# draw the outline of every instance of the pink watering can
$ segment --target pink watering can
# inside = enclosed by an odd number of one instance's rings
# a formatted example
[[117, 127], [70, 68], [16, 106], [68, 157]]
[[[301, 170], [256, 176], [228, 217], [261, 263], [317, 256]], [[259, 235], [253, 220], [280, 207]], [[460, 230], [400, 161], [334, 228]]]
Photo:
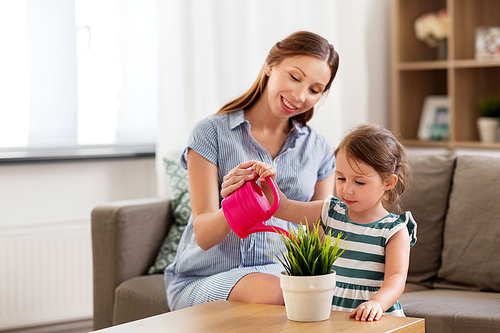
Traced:
[[279, 194], [275, 185], [271, 177], [267, 177], [266, 180], [270, 186], [274, 197], [274, 202], [271, 208], [266, 197], [259, 186], [253, 181], [247, 181], [244, 185], [222, 201], [222, 208], [225, 217], [233, 231], [241, 238], [246, 238], [249, 234], [257, 232], [274, 232], [281, 233], [290, 238], [290, 233], [281, 228], [264, 225], [264, 222], [271, 218], [274, 213], [278, 210], [280, 202]]

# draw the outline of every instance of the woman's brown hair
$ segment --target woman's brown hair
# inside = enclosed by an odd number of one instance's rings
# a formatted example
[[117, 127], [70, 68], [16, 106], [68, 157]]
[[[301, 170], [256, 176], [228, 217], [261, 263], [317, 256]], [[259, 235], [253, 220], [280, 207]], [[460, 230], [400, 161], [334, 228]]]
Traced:
[[[338, 69], [339, 61], [339, 57], [333, 46], [324, 38], [311, 32], [305, 31], [300, 31], [292, 34], [283, 40], [275, 44], [270, 51], [262, 68], [256, 80], [248, 91], [241, 96], [226, 104], [217, 113], [226, 113], [249, 107], [258, 100], [263, 93], [268, 81], [268, 77], [266, 74], [266, 67], [278, 65], [285, 59], [289, 57], [300, 56], [312, 56], [327, 62], [331, 72], [330, 80], [325, 87], [323, 94], [329, 90]], [[312, 118], [314, 111], [314, 106], [311, 109], [303, 113], [292, 118], [304, 126]]]
[[335, 156], [341, 151], [343, 151], [350, 163], [358, 161], [373, 167], [384, 181], [389, 175], [394, 174], [398, 177], [398, 181], [392, 189], [387, 191], [382, 199], [383, 206], [387, 208], [396, 203], [396, 210], [400, 208], [398, 204], [400, 197], [410, 184], [411, 172], [406, 156], [406, 152], [404, 147], [394, 136], [389, 130], [377, 125], [361, 125], [344, 137], [344, 138], [335, 151]]

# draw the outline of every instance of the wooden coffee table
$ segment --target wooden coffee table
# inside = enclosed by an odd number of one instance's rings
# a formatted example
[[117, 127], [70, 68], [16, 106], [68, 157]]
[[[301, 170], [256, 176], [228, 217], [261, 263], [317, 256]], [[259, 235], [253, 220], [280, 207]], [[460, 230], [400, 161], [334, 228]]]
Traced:
[[96, 331], [103, 333], [119, 332], [124, 333], [149, 332], [174, 332], [178, 333], [187, 332], [252, 332], [263, 332], [267, 333], [284, 331], [289, 332], [355, 332], [359, 333], [368, 332], [372, 333], [379, 332], [425, 332], [425, 320], [419, 318], [383, 316], [381, 320], [374, 322], [361, 322], [348, 317], [348, 312], [333, 311], [329, 320], [317, 322], [299, 322], [289, 321], [286, 316], [286, 311], [284, 306], [269, 305], [223, 301], [216, 301], [167, 313]]

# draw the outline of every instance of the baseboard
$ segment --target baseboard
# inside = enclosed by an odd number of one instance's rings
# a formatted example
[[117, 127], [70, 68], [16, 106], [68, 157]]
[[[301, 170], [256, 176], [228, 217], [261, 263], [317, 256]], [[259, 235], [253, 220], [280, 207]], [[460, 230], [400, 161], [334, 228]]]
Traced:
[[77, 321], [38, 326], [22, 328], [13, 329], [5, 330], [0, 330], [1, 333], [84, 333], [91, 332], [93, 327], [93, 320], [91, 319]]

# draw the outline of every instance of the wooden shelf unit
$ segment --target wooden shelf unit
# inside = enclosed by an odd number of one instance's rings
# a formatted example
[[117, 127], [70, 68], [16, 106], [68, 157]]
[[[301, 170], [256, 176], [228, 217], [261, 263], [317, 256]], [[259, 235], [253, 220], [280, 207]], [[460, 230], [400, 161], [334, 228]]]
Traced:
[[[500, 143], [486, 144], [480, 142], [475, 120], [479, 115], [478, 100], [483, 97], [500, 92], [500, 60], [475, 60], [475, 37], [476, 29], [481, 26], [500, 26], [500, 0], [391, 0], [391, 125], [393, 132], [401, 137], [403, 143], [408, 146], [433, 147], [445, 147], [451, 150], [458, 148], [489, 149], [500, 149]], [[445, 141], [422, 141], [417, 139], [418, 128], [424, 100], [427, 95], [448, 95], [450, 101], [449, 116], [449, 139]], [[442, 9], [447, 9], [450, 20], [450, 35], [448, 39], [447, 60], [437, 61], [437, 48], [431, 48], [416, 38], [414, 31], [414, 21], [422, 15], [431, 12], [437, 12]]]

